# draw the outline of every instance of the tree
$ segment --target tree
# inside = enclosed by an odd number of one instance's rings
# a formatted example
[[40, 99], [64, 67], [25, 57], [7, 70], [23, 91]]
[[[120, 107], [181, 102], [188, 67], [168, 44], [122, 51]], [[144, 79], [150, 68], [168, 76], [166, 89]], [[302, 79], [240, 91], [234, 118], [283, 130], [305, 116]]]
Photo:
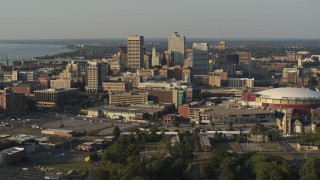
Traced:
[[112, 135], [116, 137], [117, 138], [120, 136], [121, 132], [118, 126], [115, 126], [112, 132]]
[[251, 127], [251, 133], [255, 133], [260, 134], [267, 130], [267, 129], [263, 124], [257, 123]]
[[101, 168], [97, 168], [99, 169], [93, 169], [89, 170], [89, 180], [103, 180], [108, 179], [109, 175], [107, 171]]
[[215, 124], [214, 122], [210, 122], [212, 123], [210, 124], [212, 129], [214, 128]]
[[191, 122], [191, 127], [194, 127], [195, 126], [195, 122]]
[[300, 172], [300, 179], [303, 180], [315, 180], [320, 179], [320, 160], [318, 159], [313, 158], [309, 158], [303, 166], [301, 167]]
[[220, 165], [220, 172], [219, 179], [222, 180], [228, 180], [235, 179], [236, 175], [236, 166], [237, 162], [236, 158], [232, 157], [227, 157], [225, 158], [224, 158]]
[[138, 147], [134, 144], [126, 144], [114, 143], [114, 144], [106, 149], [103, 155], [102, 160], [103, 161], [110, 161], [113, 163], [119, 163], [123, 164], [127, 162], [127, 158], [131, 156], [139, 156], [139, 151]]
[[320, 127], [316, 127], [315, 129], [315, 133], [317, 136], [317, 140], [320, 141]]
[[232, 125], [233, 127], [233, 122], [229, 122], [229, 129], [227, 130], [233, 130]]
[[200, 179], [209, 179], [214, 177], [215, 173], [215, 168], [214, 170], [210, 163], [202, 163], [199, 165], [199, 169]]
[[254, 171], [252, 172], [256, 177], [256, 179], [261, 180], [272, 179], [270, 180], [292, 179], [292, 173], [286, 160], [279, 156], [269, 155], [260, 154], [256, 154], [252, 156], [251, 157], [249, 161], [252, 170]]
[[90, 162], [92, 163], [98, 160], [98, 158], [97, 153], [93, 152], [95, 153], [90, 153]]
[[0, 142], [0, 151], [5, 149], [13, 147], [18, 145], [19, 144], [14, 141], [12, 141], [5, 139], [1, 139]]
[[178, 127], [179, 126], [179, 122], [177, 121], [176, 121], [172, 124], [176, 127]]
[[33, 100], [29, 98], [27, 98], [26, 101], [26, 105], [29, 110], [36, 110], [37, 109], [36, 102]]

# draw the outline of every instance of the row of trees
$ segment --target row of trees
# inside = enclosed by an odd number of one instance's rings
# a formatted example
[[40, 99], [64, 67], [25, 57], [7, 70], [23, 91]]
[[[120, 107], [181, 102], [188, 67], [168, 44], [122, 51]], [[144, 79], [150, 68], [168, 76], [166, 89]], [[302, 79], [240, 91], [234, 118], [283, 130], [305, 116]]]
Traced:
[[200, 175], [200, 179], [219, 179], [223, 180], [228, 179], [228, 180], [245, 179], [270, 180], [293, 180], [297, 179], [306, 180], [315, 180], [320, 179], [320, 160], [315, 158], [310, 158], [304, 163], [299, 172], [293, 171], [287, 160], [286, 160], [279, 156], [263, 154], [249, 154], [241, 156], [240, 155], [232, 154], [220, 149], [214, 149], [211, 158], [206, 162], [202, 162], [199, 167]]
[[134, 143], [130, 142], [132, 136], [130, 135], [128, 136], [123, 136], [119, 137], [118, 141], [111, 146], [106, 149], [103, 155], [102, 160], [99, 166], [92, 169], [89, 172], [90, 179], [98, 180], [101, 179], [173, 179], [186, 178], [189, 176], [190, 168], [190, 161], [193, 157], [192, 150], [189, 145], [187, 141], [183, 140], [180, 144], [176, 144], [168, 149], [168, 153], [159, 154], [158, 156], [148, 157], [140, 156], [139, 150], [138, 146]]
[[273, 179], [294, 179], [294, 174], [291, 170], [286, 160], [278, 156], [267, 155], [261, 154], [257, 154], [245, 156], [241, 156], [230, 154], [225, 151], [218, 149], [214, 149], [212, 156], [209, 162], [203, 163], [200, 164], [200, 175], [201, 179], [230, 179], [228, 180], [237, 179], [256, 179], [260, 180]]

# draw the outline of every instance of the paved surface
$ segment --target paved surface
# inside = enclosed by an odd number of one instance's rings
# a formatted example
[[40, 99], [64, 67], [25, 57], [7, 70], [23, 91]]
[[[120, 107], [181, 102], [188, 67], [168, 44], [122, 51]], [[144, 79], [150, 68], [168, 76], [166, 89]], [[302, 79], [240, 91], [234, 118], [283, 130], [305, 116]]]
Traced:
[[58, 163], [56, 164], [68, 162], [70, 160], [76, 158], [83, 158], [83, 159], [89, 154], [88, 152], [78, 151], [73, 151], [67, 150], [69, 151], [63, 151], [55, 149], [45, 149], [47, 150], [42, 150], [35, 153], [30, 154], [29, 157], [31, 159], [30, 163], [33, 164], [39, 164], [37, 165], [46, 164], [53, 164]]

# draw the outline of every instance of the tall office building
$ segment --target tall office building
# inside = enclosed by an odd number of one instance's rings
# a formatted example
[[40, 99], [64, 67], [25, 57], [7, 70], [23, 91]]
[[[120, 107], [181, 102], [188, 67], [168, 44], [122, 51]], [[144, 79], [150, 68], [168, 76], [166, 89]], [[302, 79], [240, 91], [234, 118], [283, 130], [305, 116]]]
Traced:
[[193, 74], [196, 75], [207, 75], [208, 73], [208, 52], [209, 48], [208, 43], [193, 43], [192, 50], [192, 60]]
[[178, 32], [175, 32], [173, 36], [168, 37], [168, 50], [174, 52], [174, 65], [182, 65], [184, 64], [185, 54], [185, 36], [178, 34]]
[[136, 35], [132, 35], [134, 36], [129, 36], [127, 40], [127, 65], [128, 71], [133, 72], [135, 72], [142, 67], [143, 67], [144, 61], [144, 37], [142, 36]]
[[120, 64], [122, 67], [122, 69], [127, 69], [127, 45], [121, 45], [123, 46], [119, 46], [118, 51], [118, 52], [120, 56]]
[[249, 52], [240, 52], [236, 53], [239, 55], [239, 63], [248, 64], [250, 64], [251, 60], [251, 53]]
[[59, 78], [62, 79], [69, 79], [74, 78], [79, 76], [79, 70], [78, 63], [77, 65], [74, 61], [70, 61], [66, 66], [66, 70], [65, 68], [59, 75]]
[[8, 89], [4, 89], [4, 90], [0, 92], [0, 111], [1, 113], [10, 114], [18, 114], [24, 112], [25, 108], [25, 97], [24, 93], [17, 93], [12, 91]]
[[89, 92], [96, 92], [101, 91], [103, 90], [102, 83], [103, 82], [107, 80], [107, 68], [108, 64], [106, 63], [92, 61], [88, 61], [87, 67], [86, 70], [86, 78], [87, 76], [86, 84], [87, 82], [86, 91]]
[[226, 49], [227, 45], [227, 44], [225, 40], [221, 40], [219, 43], [219, 49], [220, 51], [224, 51]]
[[160, 64], [160, 57], [159, 52], [158, 54], [155, 47], [153, 47], [152, 50], [152, 61], [151, 59], [152, 65], [151, 64], [152, 68], [154, 66], [159, 66]]

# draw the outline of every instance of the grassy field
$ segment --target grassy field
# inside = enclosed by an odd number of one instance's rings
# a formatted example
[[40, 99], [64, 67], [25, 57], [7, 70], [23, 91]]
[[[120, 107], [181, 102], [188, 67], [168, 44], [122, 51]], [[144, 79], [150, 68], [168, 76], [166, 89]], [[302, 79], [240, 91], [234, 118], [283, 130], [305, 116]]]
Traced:
[[295, 156], [291, 154], [284, 154], [280, 155], [280, 156], [289, 161], [295, 160]]
[[82, 142], [92, 141], [99, 138], [98, 136], [81, 136], [80, 138], [79, 136], [79, 141]]
[[223, 142], [219, 143], [214, 143], [213, 146], [214, 147], [222, 149], [228, 151], [226, 150], [231, 150], [235, 152], [242, 152], [242, 148], [240, 147], [239, 143], [235, 142]]
[[261, 146], [260, 147], [264, 150], [274, 151], [278, 151], [281, 150], [281, 146], [277, 143], [271, 144], [273, 143], [263, 143], [259, 145]]
[[158, 153], [164, 153], [166, 148], [164, 143], [160, 142], [151, 142], [149, 143], [142, 143], [137, 144], [139, 148], [141, 154], [146, 154], [146, 153], [151, 156], [155, 156], [160, 154]]
[[15, 128], [6, 130], [3, 132], [4, 134], [15, 135], [19, 134], [34, 135], [39, 135], [41, 134], [41, 130], [40, 129], [30, 128], [24, 127], [26, 128]]
[[53, 168], [53, 170], [51, 171], [58, 172], [67, 172], [71, 170], [75, 170], [80, 172], [80, 174], [85, 174], [92, 166], [93, 165], [89, 162], [85, 162], [83, 158], [76, 158], [67, 162], [59, 164], [43, 164], [48, 168]]

